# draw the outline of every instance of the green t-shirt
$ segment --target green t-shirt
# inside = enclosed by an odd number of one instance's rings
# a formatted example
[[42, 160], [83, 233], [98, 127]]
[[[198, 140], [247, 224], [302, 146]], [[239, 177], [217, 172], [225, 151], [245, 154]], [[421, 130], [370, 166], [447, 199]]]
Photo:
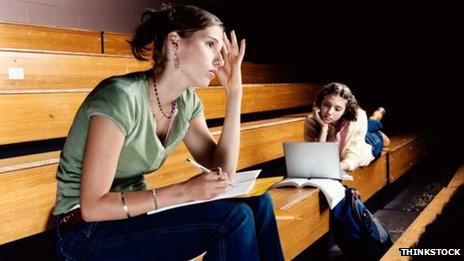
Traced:
[[147, 85], [150, 72], [137, 72], [121, 76], [116, 76], [103, 80], [88, 96], [78, 110], [61, 153], [59, 165], [57, 172], [57, 192], [55, 208], [53, 214], [58, 215], [68, 211], [80, 203], [79, 199], [83, 160], [90, 119], [94, 115], [101, 115], [113, 121], [121, 130], [125, 137], [123, 145], [118, 161], [115, 177], [110, 191], [133, 191], [146, 189], [143, 175], [157, 170], [163, 163], [169, 154], [183, 139], [189, 127], [189, 121], [197, 117], [203, 113], [203, 105], [199, 98], [191, 87], [187, 88], [177, 100], [178, 113], [174, 120], [170, 134], [164, 147], [156, 134], [156, 123], [153, 119]]

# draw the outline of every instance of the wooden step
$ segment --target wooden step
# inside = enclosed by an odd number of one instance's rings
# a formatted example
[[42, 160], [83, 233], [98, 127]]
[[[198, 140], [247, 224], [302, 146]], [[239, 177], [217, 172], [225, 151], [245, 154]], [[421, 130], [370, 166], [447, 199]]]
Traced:
[[[93, 88], [102, 80], [111, 76], [118, 75], [122, 75], [131, 72], [147, 70], [153, 67], [152, 62], [144, 62], [136, 60], [133, 56], [128, 56], [101, 54], [89, 54], [65, 52], [54, 52], [27, 50], [0, 49], [0, 90], [56, 89], [85, 88]], [[259, 64], [244, 62], [242, 65], [242, 79], [243, 83], [266, 83], [295, 82], [295, 68], [288, 66], [282, 66], [267, 64]], [[25, 78], [21, 79], [10, 78], [10, 70], [22, 71]], [[212, 81], [210, 85], [214, 86], [221, 85], [217, 78]]]
[[349, 187], [355, 188], [361, 193], [363, 202], [367, 200], [377, 192], [381, 189], [388, 184], [387, 177], [387, 157], [386, 153], [382, 153], [384, 154], [378, 159], [372, 162], [366, 167], [359, 168], [353, 172], [354, 181], [342, 181], [343, 184]]
[[[55, 177], [57, 164], [48, 164], [59, 153], [55, 152], [50, 154], [43, 154], [39, 157], [31, 158], [37, 162], [34, 167], [24, 167], [27, 159], [24, 157], [1, 161], [4, 169], [10, 162], [18, 168], [16, 170], [0, 173], [0, 191], [4, 191], [0, 195], [0, 241], [0, 245], [9, 242], [45, 231], [51, 228], [51, 213], [54, 203], [56, 191], [56, 182]], [[242, 124], [241, 133], [241, 142], [239, 164], [239, 170], [283, 156], [282, 142], [290, 140], [302, 142], [303, 136], [300, 131], [303, 127], [304, 117], [299, 116], [292, 119], [284, 118]], [[150, 187], [158, 187], [185, 180], [199, 172], [184, 161], [190, 155], [182, 143], [169, 157], [163, 166], [155, 173], [146, 175], [146, 180]], [[213, 128], [212, 131], [217, 139], [220, 134], [220, 128]], [[39, 162], [46, 163], [40, 166]]]
[[392, 138], [391, 143], [388, 149], [389, 151], [388, 155], [389, 159], [389, 176], [388, 178], [390, 183], [401, 177], [403, 175], [409, 170], [418, 164], [423, 160], [427, 153], [426, 143], [423, 137], [414, 133], [406, 134]]
[[105, 32], [102, 34], [103, 40], [103, 53], [107, 54], [124, 55], [132, 55], [131, 47], [129, 43], [127, 42], [132, 39], [132, 35], [130, 34], [114, 33]]
[[[151, 62], [140, 62], [131, 57], [97, 54], [80, 54], [60, 52], [44, 52], [25, 50], [20, 51], [6, 50], [0, 50], [0, 90], [52, 89], [93, 88], [102, 80], [111, 76], [125, 74], [130, 72], [146, 70], [152, 67]], [[22, 70], [24, 74], [24, 79], [10, 79], [9, 72], [12, 68], [16, 70]]]
[[0, 48], [7, 48], [26, 49], [37, 50], [60, 51], [87, 53], [101, 53], [102, 49], [101, 36], [100, 32], [76, 29], [69, 29], [45, 26], [40, 26], [27, 24], [4, 22], [0, 22]]
[[[5, 112], [0, 115], [0, 145], [65, 137], [68, 132], [79, 106], [91, 90], [86, 88], [85, 90], [57, 90], [53, 92], [49, 90], [42, 90], [14, 93], [0, 91], [0, 111]], [[244, 91], [242, 104], [242, 113], [250, 113], [302, 107], [309, 108], [316, 96], [316, 92], [320, 89], [320, 85], [314, 84], [253, 84], [244, 86]], [[221, 118], [225, 116], [225, 107], [226, 101], [224, 89], [220, 87], [209, 87], [205, 88], [196, 88], [197, 92], [204, 104], [206, 119]]]
[[283, 211], [288, 215], [294, 216], [294, 219], [280, 219], [277, 215], [278, 223], [279, 235], [284, 252], [285, 260], [290, 260], [294, 258], [305, 249], [328, 231], [328, 207], [324, 200], [323, 195], [319, 193], [319, 189], [313, 188], [305, 188], [301, 189], [293, 188], [278, 188], [270, 190], [270, 194], [273, 200], [275, 209], [277, 209], [276, 214]]

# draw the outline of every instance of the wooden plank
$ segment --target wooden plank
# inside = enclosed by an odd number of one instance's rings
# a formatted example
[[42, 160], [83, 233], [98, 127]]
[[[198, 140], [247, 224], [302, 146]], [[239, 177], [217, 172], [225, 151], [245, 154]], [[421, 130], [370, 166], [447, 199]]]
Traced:
[[428, 224], [432, 223], [441, 212], [446, 204], [450, 200], [452, 196], [455, 192], [457, 188], [443, 188], [408, 228], [401, 236], [385, 254], [381, 260], [389, 261], [392, 260], [407, 260], [410, 258], [403, 256], [401, 256], [399, 250], [401, 248], [410, 248], [414, 246], [418, 241], [420, 237], [425, 230], [425, 228]]
[[[137, 60], [131, 56], [121, 56], [101, 54], [82, 54], [59, 52], [50, 52], [7, 50], [0, 50], [0, 90], [56, 89], [83, 88], [92, 88], [98, 84], [101, 80], [114, 75], [122, 75], [130, 72], [147, 70], [153, 67], [152, 62], [142, 62]], [[295, 67], [266, 64], [259, 64], [244, 62], [242, 65], [242, 79], [243, 83], [270, 83], [295, 82]], [[9, 72], [10, 68], [22, 69], [24, 73], [24, 79], [9, 79]], [[210, 85], [217, 86], [221, 84], [217, 78], [212, 81]]]
[[[30, 141], [52, 139], [66, 136], [78, 109], [90, 90], [85, 90], [73, 92], [63, 92], [59, 90], [57, 92], [6, 94], [0, 94], [0, 111], [5, 112], [0, 115], [0, 144], [9, 144]], [[242, 113], [248, 113], [309, 106], [315, 98], [319, 85], [311, 84], [256, 84], [252, 85], [244, 85]], [[209, 87], [205, 88], [197, 88], [197, 92], [204, 103], [205, 109], [205, 115], [207, 119], [220, 118], [225, 116], [225, 93], [223, 89], [218, 87]]]
[[388, 177], [387, 168], [387, 155], [385, 154], [378, 159], [372, 162], [368, 166], [357, 169], [353, 173], [353, 181], [343, 181], [342, 183], [350, 187], [356, 188], [362, 195], [362, 200], [365, 201], [368, 199], [382, 188], [387, 185], [387, 175]]
[[51, 151], [53, 152], [48, 152], [28, 155], [8, 158], [0, 159], [0, 174], [19, 170], [26, 169], [43, 166], [58, 163], [58, 159], [60, 151]]
[[[58, 89], [81, 88], [94, 88], [100, 81], [113, 75], [122, 75], [130, 72], [146, 70], [152, 67], [151, 62], [140, 62], [130, 57], [99, 55], [90, 55], [59, 53], [33, 52], [9, 51], [0, 51], [0, 90], [17, 90], [40, 89]], [[12, 68], [18, 68], [23, 70], [24, 74], [24, 79], [10, 79], [8, 71]]]
[[464, 184], [464, 162], [460, 167], [456, 173], [453, 177], [451, 181], [449, 182], [448, 187], [452, 187], [457, 188], [462, 185]]
[[52, 221], [51, 212], [54, 205], [56, 190], [55, 174], [57, 166], [56, 164], [15, 172], [5, 173], [0, 175], [0, 185], [2, 193], [0, 193], [0, 245], [9, 242], [35, 234], [48, 230], [52, 227]]
[[91, 53], [101, 53], [101, 32], [73, 29], [68, 29], [52, 27], [39, 26], [27, 24], [0, 22], [0, 48], [12, 48], [38, 50], [61, 51]]
[[305, 249], [328, 231], [329, 225], [329, 209], [321, 192], [315, 188], [304, 188], [300, 189], [294, 188], [280, 188], [278, 189], [272, 189], [270, 193], [275, 205], [275, 208], [279, 208], [290, 214], [296, 216], [295, 220], [283, 220], [278, 223], [279, 233], [286, 261], [294, 258]]
[[[242, 125], [240, 153], [238, 168], [241, 169], [272, 160], [283, 156], [283, 152], [282, 141], [302, 141], [301, 129], [303, 128], [304, 121], [304, 117], [300, 117], [291, 122], [283, 123], [281, 118], [279, 121], [275, 120], [273, 124], [264, 126], [257, 128], [251, 128], [247, 129], [245, 124]], [[188, 164], [183, 163], [190, 155], [184, 144], [180, 144], [175, 150], [165, 163], [156, 173], [156, 175], [147, 175], [146, 179], [149, 185], [153, 187], [159, 187], [186, 180], [194, 175], [198, 174], [198, 170]], [[218, 139], [220, 134], [218, 130], [213, 128], [215, 138]], [[174, 177], [172, 173], [179, 173]]]
[[[309, 109], [322, 85], [318, 84], [309, 84], [296, 83], [292, 84], [248, 84], [244, 86], [244, 93], [242, 103], [242, 114], [291, 108], [306, 107]], [[207, 110], [208, 119], [219, 118], [223, 118], [225, 115], [225, 111], [226, 97], [222, 87], [210, 87], [206, 88], [201, 88], [197, 89], [198, 94], [204, 103], [205, 107]]]
[[131, 40], [132, 36], [131, 34], [110, 33], [106, 32], [104, 33], [103, 34], [103, 49], [105, 54], [126, 55], [132, 55], [130, 44], [127, 41]]
[[0, 144], [7, 144], [64, 137], [67, 135], [73, 119], [78, 108], [87, 95], [85, 91], [75, 93], [56, 93], [21, 95], [22, 94], [6, 95], [0, 95], [0, 110], [5, 111], [0, 116]]
[[426, 149], [425, 142], [421, 137], [417, 137], [404, 144], [400, 147], [396, 147], [395, 149], [390, 151], [388, 155], [389, 173], [389, 182], [393, 182], [419, 163], [424, 157], [426, 153]]
[[[4, 173], [0, 174], [0, 207], [0, 245], [9, 242], [28, 236], [39, 233], [51, 228], [50, 217], [54, 202], [56, 190], [55, 176], [57, 164], [52, 164], [39, 167], [29, 168]], [[282, 142], [286, 140], [302, 141], [303, 137], [300, 132], [304, 122], [304, 117], [300, 117], [291, 122], [287, 118], [277, 119], [272, 122], [266, 121], [243, 124], [239, 163], [240, 169], [277, 158], [283, 156]], [[191, 168], [189, 164], [185, 163], [187, 152], [183, 143], [171, 154], [162, 168], [152, 175], [146, 175], [147, 181], [150, 187], [157, 187], [184, 180], [198, 173], [196, 169]], [[221, 133], [216, 127], [213, 132], [216, 137]], [[179, 174], [174, 177], [173, 173]]]
[[394, 151], [400, 148], [401, 147], [405, 146], [411, 142], [415, 139], [416, 139], [421, 135], [417, 133], [403, 133], [401, 134], [394, 136], [396, 137], [391, 138], [391, 141], [388, 147], [386, 147], [386, 150], [389, 151]]

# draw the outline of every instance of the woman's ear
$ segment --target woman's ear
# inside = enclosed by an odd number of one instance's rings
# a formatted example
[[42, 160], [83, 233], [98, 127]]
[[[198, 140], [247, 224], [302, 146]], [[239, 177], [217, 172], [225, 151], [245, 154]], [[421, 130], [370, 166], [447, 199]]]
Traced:
[[166, 42], [169, 49], [177, 50], [179, 46], [180, 37], [177, 32], [172, 32], [167, 35], [167, 42]]

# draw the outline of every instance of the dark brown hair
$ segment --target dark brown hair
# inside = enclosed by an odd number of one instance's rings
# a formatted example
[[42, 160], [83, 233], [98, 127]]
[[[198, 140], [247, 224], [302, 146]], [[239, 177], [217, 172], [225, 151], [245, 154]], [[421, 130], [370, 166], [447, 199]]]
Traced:
[[357, 121], [357, 111], [359, 107], [356, 99], [349, 88], [345, 85], [340, 83], [333, 82], [328, 84], [322, 88], [318, 95], [316, 99], [315, 106], [321, 108], [322, 103], [325, 96], [330, 95], [336, 95], [341, 97], [347, 101], [346, 108], [344, 113], [341, 118], [346, 120], [353, 121]]
[[138, 26], [134, 35], [130, 42], [133, 55], [139, 60], [148, 61], [148, 53], [153, 49], [152, 57], [155, 63], [157, 71], [162, 71], [167, 60], [163, 51], [166, 38], [169, 33], [176, 31], [181, 38], [188, 38], [196, 31], [204, 29], [208, 27], [217, 25], [224, 28], [223, 23], [214, 15], [204, 10], [194, 6], [186, 5], [164, 5], [161, 9], [157, 10], [148, 9], [142, 15], [142, 23]]

